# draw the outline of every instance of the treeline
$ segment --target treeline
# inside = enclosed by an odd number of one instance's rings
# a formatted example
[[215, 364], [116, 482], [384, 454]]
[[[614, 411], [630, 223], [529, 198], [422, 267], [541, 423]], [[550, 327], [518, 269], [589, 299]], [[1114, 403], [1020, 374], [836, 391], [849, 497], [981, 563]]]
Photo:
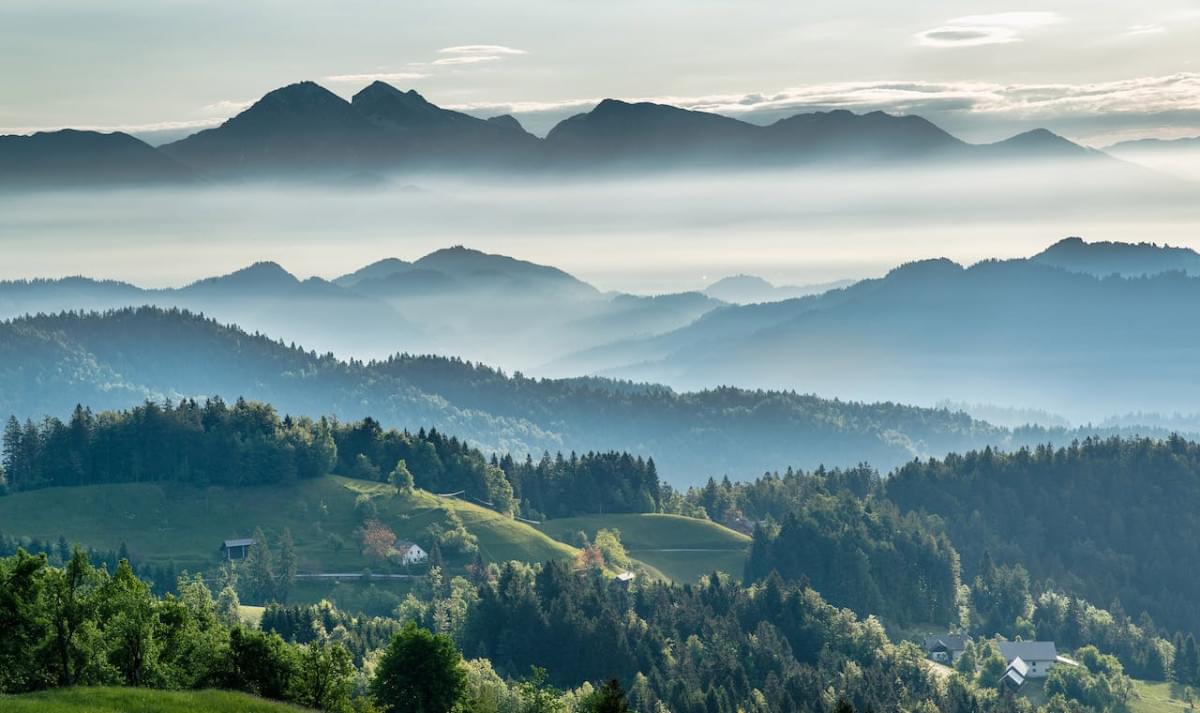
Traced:
[[250, 485], [288, 482], [327, 475], [337, 460], [331, 424], [324, 419], [280, 418], [271, 406], [239, 400], [231, 406], [216, 398], [201, 403], [193, 400], [160, 404], [149, 402], [129, 410], [96, 414], [78, 406], [66, 422], [51, 416], [38, 423], [9, 418], [3, 433], [3, 474], [9, 490], [122, 482], [184, 482], [199, 485]]
[[1200, 445], [1175, 437], [1164, 439], [1090, 439], [1057, 449], [1046, 446], [1006, 454], [989, 449], [909, 464], [897, 470], [886, 482], [886, 497], [903, 510], [934, 515], [961, 554], [964, 564], [974, 569], [987, 551], [997, 563], [1021, 563], [1035, 582], [1044, 583], [1046, 589], [1066, 591], [1087, 600], [1139, 615], [1144, 611], [1170, 630], [1200, 631], [1200, 577], [1190, 564], [1200, 560]]
[[415, 486], [435, 492], [464, 492], [467, 497], [502, 512], [520, 511], [528, 517], [560, 516], [600, 512], [655, 512], [660, 506], [659, 479], [653, 462], [623, 452], [594, 453], [519, 461], [509, 456], [487, 458], [477, 447], [433, 429], [410, 432], [384, 428], [373, 418], [343, 424], [333, 419], [282, 417], [269, 405], [239, 399], [232, 406], [216, 397], [205, 401], [149, 402], [129, 410], [98, 413], [78, 405], [66, 421], [54, 417], [22, 423], [10, 417], [4, 429], [0, 467], [0, 493], [49, 487], [134, 482], [169, 482], [233, 486], [284, 483], [336, 473], [385, 483], [407, 471]]
[[523, 516], [532, 519], [558, 518], [593, 513], [643, 513], [658, 512], [661, 507], [660, 483], [653, 459], [611, 451], [602, 453], [571, 454], [568, 458], [559, 453], [552, 458], [548, 453], [536, 462], [528, 455], [524, 461], [516, 461], [509, 454], [499, 459], [498, 464], [512, 484], [515, 497], [521, 502]]
[[[154, 592], [160, 595], [175, 591], [178, 575], [175, 565], [169, 562], [161, 566], [138, 562], [131, 558], [123, 542], [117, 550], [99, 550], [88, 548], [83, 550], [90, 563], [109, 572], [114, 572], [122, 561], [126, 561], [137, 577], [149, 584]], [[15, 556], [20, 549], [35, 555], [44, 555], [52, 566], [64, 567], [71, 559], [75, 549], [61, 536], [54, 542], [40, 540], [36, 538], [25, 538], [11, 537], [0, 532], [0, 558]]]

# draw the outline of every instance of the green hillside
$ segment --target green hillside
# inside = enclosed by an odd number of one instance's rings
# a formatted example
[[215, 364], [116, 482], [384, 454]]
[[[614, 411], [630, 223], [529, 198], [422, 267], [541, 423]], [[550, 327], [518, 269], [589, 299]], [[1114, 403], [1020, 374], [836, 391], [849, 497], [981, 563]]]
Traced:
[[16, 696], [0, 696], [0, 709], [7, 713], [251, 713], [299, 713], [308, 709], [269, 701], [246, 694], [223, 691], [167, 691], [133, 688], [82, 687], [50, 690]]
[[[500, 562], [512, 559], [534, 562], [574, 556], [575, 549], [555, 541], [531, 527], [487, 509], [452, 498], [441, 498], [421, 490], [405, 497], [388, 485], [328, 476], [287, 485], [201, 488], [176, 484], [137, 483], [43, 489], [0, 497], [0, 529], [7, 535], [54, 541], [59, 537], [97, 549], [114, 549], [124, 543], [135, 561], [162, 565], [172, 561], [178, 569], [201, 570], [219, 564], [221, 540], [249, 536], [260, 526], [272, 541], [287, 527], [293, 535], [301, 573], [357, 573], [372, 565], [362, 554], [355, 533], [363, 518], [355, 509], [359, 496], [370, 499], [382, 520], [402, 539], [414, 541], [429, 550], [427, 529], [435, 524], [446, 527], [450, 511], [457, 513], [468, 530], [477, 537], [484, 560]], [[452, 568], [466, 563], [448, 556], [446, 561]]]
[[741, 577], [750, 541], [747, 536], [711, 521], [675, 515], [659, 514], [608, 514], [556, 519], [547, 521], [538, 526], [541, 531], [559, 541], [572, 542], [577, 533], [582, 531], [592, 538], [599, 528], [617, 529], [630, 556], [656, 569], [674, 581], [688, 582], [717, 570]]
[[1134, 680], [1134, 695], [1129, 702], [1129, 708], [1132, 713], [1181, 713], [1195, 709], [1184, 698], [1183, 686], [1169, 682], [1154, 682], [1138, 680]]

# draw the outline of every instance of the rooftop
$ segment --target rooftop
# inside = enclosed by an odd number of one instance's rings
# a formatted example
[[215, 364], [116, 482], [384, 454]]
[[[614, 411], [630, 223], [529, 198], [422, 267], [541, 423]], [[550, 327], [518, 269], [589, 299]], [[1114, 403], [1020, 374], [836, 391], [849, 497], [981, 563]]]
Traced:
[[1018, 641], [1012, 642], [1002, 641], [997, 643], [1000, 652], [1007, 662], [1018, 658], [1026, 661], [1055, 661], [1057, 657], [1057, 651], [1054, 641]]

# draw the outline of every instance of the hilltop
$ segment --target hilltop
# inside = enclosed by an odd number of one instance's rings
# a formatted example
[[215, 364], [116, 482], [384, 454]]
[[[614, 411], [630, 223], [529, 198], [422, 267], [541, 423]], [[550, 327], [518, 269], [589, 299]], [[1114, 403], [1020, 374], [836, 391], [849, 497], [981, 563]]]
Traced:
[[[398, 494], [392, 486], [334, 476], [281, 485], [202, 488], [183, 484], [157, 483], [127, 483], [43, 489], [16, 493], [0, 498], [0, 518], [3, 534], [55, 542], [60, 537], [101, 550], [115, 550], [123, 544], [136, 562], [160, 566], [172, 564], [179, 570], [209, 571], [221, 563], [220, 547], [223, 540], [250, 537], [259, 526], [273, 542], [287, 527], [294, 537], [300, 573], [358, 573], [378, 565], [364, 556], [356, 532], [363, 524], [362, 501], [370, 501], [376, 517], [395, 532], [398, 538], [431, 548], [428, 532], [431, 525], [450, 530], [451, 513], [461, 519], [467, 530], [478, 538], [479, 552], [485, 561], [501, 563], [511, 560], [537, 562], [574, 557], [576, 549], [548, 537], [532, 527], [470, 502], [417, 490], [413, 495]], [[446, 552], [447, 564], [459, 572], [471, 559]]]

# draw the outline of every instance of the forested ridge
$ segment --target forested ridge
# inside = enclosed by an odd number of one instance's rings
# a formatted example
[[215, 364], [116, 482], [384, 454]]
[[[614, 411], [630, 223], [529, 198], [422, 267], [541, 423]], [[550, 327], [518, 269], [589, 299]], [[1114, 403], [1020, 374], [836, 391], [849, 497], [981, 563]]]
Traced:
[[432, 429], [457, 436], [489, 453], [537, 456], [544, 452], [624, 451], [654, 458], [660, 477], [677, 487], [698, 483], [712, 474], [746, 477], [787, 464], [812, 468], [821, 464], [849, 466], [864, 460], [884, 469], [924, 456], [984, 447], [1069, 439], [1074, 432], [1025, 429], [1013, 432], [973, 420], [964, 413], [886, 403], [858, 403], [788, 392], [747, 390], [727, 387], [682, 394], [660, 386], [595, 379], [534, 379], [451, 358], [400, 355], [380, 362], [345, 361], [256, 335], [187, 312], [146, 307], [99, 314], [66, 313], [28, 317], [0, 323], [0, 414], [40, 420], [48, 415], [64, 419], [78, 403], [99, 411], [128, 408], [149, 401], [221, 398], [265, 401], [292, 415], [355, 421], [371, 417], [387, 428]]
[[886, 497], [903, 510], [936, 515], [939, 530], [948, 534], [961, 554], [966, 574], [973, 575], [986, 550], [995, 561], [1024, 565], [1035, 580], [1047, 581], [1099, 604], [1118, 602], [1129, 613], [1148, 612], [1158, 623], [1194, 632], [1200, 631], [1200, 578], [1193, 563], [1200, 561], [1200, 446], [1176, 436], [1166, 439], [1089, 439], [1059, 449], [1047, 446], [1004, 453], [989, 448], [935, 460], [914, 462], [899, 469], [886, 482]]
[[372, 418], [343, 424], [332, 418], [281, 417], [272, 406], [240, 399], [231, 405], [218, 398], [203, 401], [148, 402], [129, 410], [97, 413], [78, 405], [66, 421], [51, 417], [37, 423], [9, 418], [4, 428], [0, 466], [0, 493], [54, 487], [133, 482], [174, 482], [198, 486], [283, 484], [338, 473], [369, 481], [392, 482], [400, 471], [412, 477], [414, 487], [441, 493], [459, 492], [502, 513], [521, 512], [541, 518], [599, 512], [657, 512], [661, 499], [660, 484], [653, 461], [626, 453], [545, 454], [538, 460], [489, 457], [459, 438], [423, 428], [414, 433], [384, 428]]

